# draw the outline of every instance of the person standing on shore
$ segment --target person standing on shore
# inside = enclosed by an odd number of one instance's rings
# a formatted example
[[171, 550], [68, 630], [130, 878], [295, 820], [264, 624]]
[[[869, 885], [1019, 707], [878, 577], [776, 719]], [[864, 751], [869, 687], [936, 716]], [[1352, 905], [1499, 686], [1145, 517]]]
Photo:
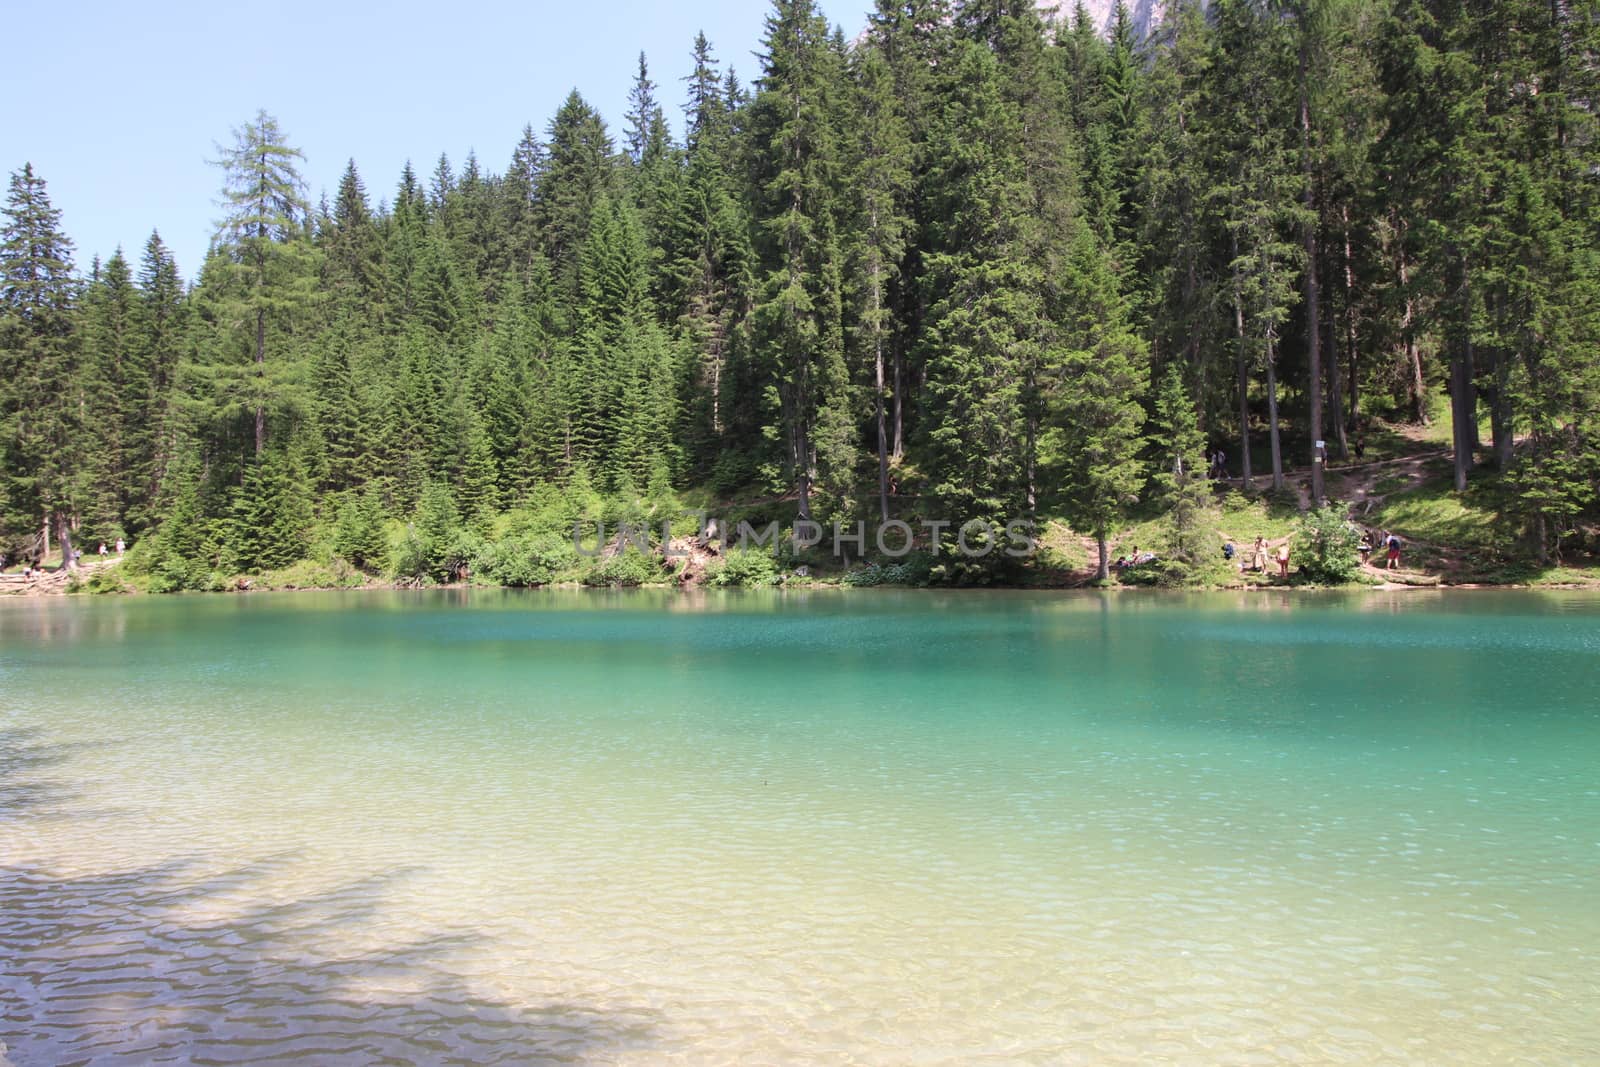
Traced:
[[124, 555], [126, 545], [124, 540], [119, 537], [116, 542], [116, 552], [119, 559]]
[[1277, 556], [1281, 578], [1287, 580], [1289, 576], [1290, 550], [1289, 544], [1286, 540], [1278, 549]]
[[1386, 570], [1396, 570], [1400, 569], [1401, 542], [1397, 535], [1390, 533], [1387, 539], [1387, 557]]

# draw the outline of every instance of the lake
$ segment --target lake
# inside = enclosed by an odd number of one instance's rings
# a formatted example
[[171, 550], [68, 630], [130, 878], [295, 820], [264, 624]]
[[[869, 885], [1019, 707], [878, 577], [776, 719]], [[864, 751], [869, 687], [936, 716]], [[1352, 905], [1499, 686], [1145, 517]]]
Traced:
[[1600, 602], [1594, 593], [1147, 594], [834, 591], [717, 595], [479, 590], [0, 601], [0, 1033], [13, 1064], [332, 1062], [687, 1064], [1579, 1063], [1600, 1060]]

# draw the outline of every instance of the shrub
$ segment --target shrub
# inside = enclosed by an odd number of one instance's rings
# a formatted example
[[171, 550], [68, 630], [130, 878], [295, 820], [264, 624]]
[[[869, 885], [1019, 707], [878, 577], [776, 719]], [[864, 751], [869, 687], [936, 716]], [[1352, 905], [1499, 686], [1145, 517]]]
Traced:
[[318, 589], [359, 588], [365, 584], [366, 576], [343, 558], [336, 558], [326, 564], [308, 560], [302, 560], [288, 566], [262, 575], [259, 584], [261, 588], [278, 589]]
[[1346, 507], [1342, 504], [1331, 502], [1323, 507], [1304, 513], [1297, 522], [1292, 543], [1292, 558], [1298, 560], [1301, 573], [1318, 583], [1339, 584], [1353, 581], [1360, 572], [1359, 559], [1360, 531], [1348, 520]]
[[1159, 558], [1125, 569], [1114, 577], [1120, 584], [1140, 587], [1171, 588], [1233, 584], [1238, 581], [1238, 573], [1234, 563], [1225, 560], [1219, 555], [1192, 563], [1170, 558]]
[[84, 588], [91, 594], [99, 594], [122, 593], [127, 592], [129, 587], [116, 572], [115, 568], [95, 570], [84, 584]]
[[915, 586], [927, 584], [929, 576], [930, 564], [929, 558], [919, 552], [900, 562], [890, 564], [872, 563], [860, 569], [848, 572], [839, 579], [843, 584], [854, 587], [871, 587], [884, 585], [899, 586]]
[[730, 550], [724, 558], [712, 564], [707, 571], [707, 584], [719, 587], [734, 587], [749, 588], [767, 586], [775, 583], [778, 576], [778, 565], [771, 552], [749, 548], [735, 548]]
[[398, 580], [419, 583], [432, 582], [430, 549], [427, 541], [414, 526], [408, 525], [402, 538], [391, 554], [394, 566], [394, 575]]
[[569, 538], [551, 534], [525, 534], [506, 538], [482, 549], [474, 561], [474, 567], [480, 575], [507, 586], [522, 587], [548, 585], [559, 572], [574, 565], [578, 558]]
[[621, 553], [600, 561], [582, 577], [583, 584], [591, 586], [637, 586], [660, 580], [663, 575], [659, 560], [630, 548]]

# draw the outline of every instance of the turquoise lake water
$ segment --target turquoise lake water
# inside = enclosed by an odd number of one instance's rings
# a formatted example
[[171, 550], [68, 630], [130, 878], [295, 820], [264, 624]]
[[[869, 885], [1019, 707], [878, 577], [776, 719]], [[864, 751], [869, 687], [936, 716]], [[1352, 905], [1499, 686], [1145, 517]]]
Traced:
[[760, 595], [471, 591], [0, 601], [0, 1036], [12, 1064], [294, 1062], [707, 1064], [1600, 1063], [1600, 596], [1585, 593], [1119, 594], [817, 592]]

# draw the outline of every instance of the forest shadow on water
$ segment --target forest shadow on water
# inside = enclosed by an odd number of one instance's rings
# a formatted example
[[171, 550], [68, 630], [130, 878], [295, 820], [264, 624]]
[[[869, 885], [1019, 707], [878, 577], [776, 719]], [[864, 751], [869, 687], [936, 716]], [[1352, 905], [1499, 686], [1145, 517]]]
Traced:
[[199, 852], [135, 868], [71, 875], [15, 862], [15, 844], [47, 823], [93, 816], [82, 791], [62, 773], [76, 746], [52, 741], [38, 728], [0, 730], [0, 1067], [87, 1064], [274, 1062], [405, 1064], [590, 1063], [654, 1044], [660, 1021], [655, 1010], [596, 1006], [560, 999], [520, 1004], [488, 994], [451, 969], [451, 960], [486, 940], [475, 930], [394, 931], [385, 920], [385, 903], [420, 872], [397, 865], [311, 893], [287, 896], [274, 880], [304, 860], [292, 854], [264, 855], [243, 864], [224, 864]]

